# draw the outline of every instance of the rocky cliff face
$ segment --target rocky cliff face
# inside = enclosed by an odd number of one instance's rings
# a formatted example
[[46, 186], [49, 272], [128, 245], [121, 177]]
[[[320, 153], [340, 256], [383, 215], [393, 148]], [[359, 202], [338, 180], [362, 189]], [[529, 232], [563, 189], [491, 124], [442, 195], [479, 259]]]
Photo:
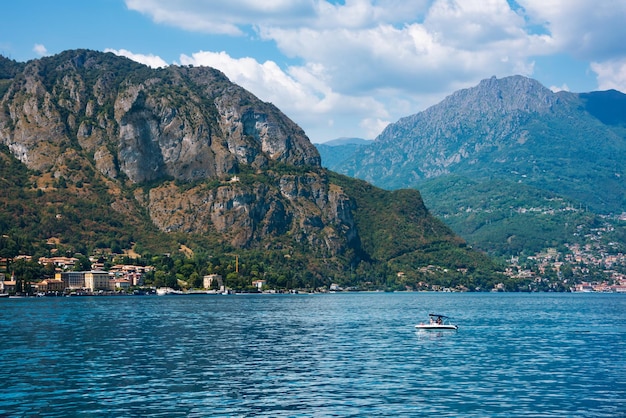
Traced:
[[[331, 185], [320, 166], [319, 154], [300, 128], [272, 105], [261, 101], [245, 90], [233, 84], [219, 71], [209, 68], [170, 67], [154, 70], [111, 54], [80, 50], [28, 62], [21, 70], [11, 73], [0, 102], [0, 139], [21, 162], [43, 174], [38, 181], [42, 190], [53, 186], [41, 179], [45, 177], [84, 184], [83, 191], [103, 177], [113, 198], [112, 209], [129, 214], [147, 211], [153, 223], [161, 230], [205, 234], [218, 234], [236, 247], [267, 246], [272, 238], [288, 236], [293, 242], [305, 243], [317, 251], [334, 254], [343, 252], [357, 236], [348, 198], [340, 188]], [[299, 167], [292, 169], [274, 171], [273, 167]], [[230, 181], [239, 173], [241, 181]]]
[[1, 102], [4, 111], [0, 116], [0, 138], [28, 167], [39, 170], [48, 170], [60, 165], [58, 159], [67, 149], [77, 145], [89, 157], [94, 159], [100, 171], [109, 178], [117, 178], [121, 173], [134, 183], [172, 177], [181, 181], [217, 177], [234, 172], [239, 164], [260, 168], [273, 161], [296, 165], [319, 166], [319, 155], [301, 129], [270, 104], [261, 102], [248, 92], [232, 83], [219, 71], [208, 68], [169, 67], [161, 70], [152, 70], [123, 58], [91, 51], [69, 51], [58, 56], [29, 62], [21, 73], [17, 75]]
[[245, 184], [235, 179], [215, 187], [201, 185], [182, 191], [175, 184], [168, 182], [145, 192], [140, 189], [135, 190], [135, 198], [144, 204], [157, 227], [166, 232], [175, 232], [209, 234], [216, 231], [235, 247], [249, 248], [258, 243], [269, 246], [281, 241], [268, 242], [268, 238], [290, 237], [295, 242], [328, 254], [338, 254], [344, 251], [358, 236], [352, 213], [352, 204], [341, 188], [330, 185], [324, 174], [312, 172], [304, 175], [280, 175], [269, 172], [265, 178], [271, 180]]

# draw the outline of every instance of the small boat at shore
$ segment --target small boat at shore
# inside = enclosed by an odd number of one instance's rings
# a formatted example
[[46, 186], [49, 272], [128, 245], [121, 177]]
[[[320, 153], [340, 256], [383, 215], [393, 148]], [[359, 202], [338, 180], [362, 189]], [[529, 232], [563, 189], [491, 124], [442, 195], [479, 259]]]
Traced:
[[443, 315], [430, 313], [429, 316], [429, 323], [422, 323], [415, 325], [415, 328], [421, 330], [432, 330], [436, 331], [445, 330], [457, 330], [458, 326], [449, 322], [449, 317]]

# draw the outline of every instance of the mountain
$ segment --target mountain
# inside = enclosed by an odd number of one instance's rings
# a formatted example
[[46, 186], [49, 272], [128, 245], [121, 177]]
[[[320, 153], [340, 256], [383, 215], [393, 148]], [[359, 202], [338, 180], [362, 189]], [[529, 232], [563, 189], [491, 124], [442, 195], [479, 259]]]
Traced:
[[373, 141], [359, 138], [340, 138], [319, 144], [315, 144], [316, 147], [321, 156], [323, 165], [331, 169], [336, 166], [340, 166], [347, 159], [353, 155], [361, 147], [370, 145]]
[[[520, 234], [504, 234], [505, 229], [536, 230], [543, 229], [506, 225], [503, 220], [513, 213], [537, 213], [526, 209], [550, 208], [549, 200], [560, 199], [564, 213], [572, 213], [564, 208], [583, 208], [597, 214], [621, 213], [626, 210], [626, 168], [623, 163], [626, 158], [626, 95], [613, 90], [580, 94], [565, 92], [554, 93], [536, 81], [522, 76], [513, 76], [500, 79], [492, 78], [481, 81], [476, 87], [457, 91], [436, 105], [389, 125], [370, 145], [357, 148], [349, 155], [343, 155], [341, 161], [325, 161], [327, 150], [319, 149], [324, 166], [347, 175], [363, 179], [386, 189], [413, 187], [421, 190], [428, 207], [471, 243], [492, 251], [499, 239], [519, 238]], [[528, 236], [521, 244], [498, 251], [513, 252], [531, 242]], [[485, 210], [478, 224], [473, 224], [478, 206]], [[503, 194], [502, 189], [520, 196], [514, 203]], [[521, 226], [536, 221], [550, 231], [542, 219], [524, 219]], [[499, 238], [484, 231], [490, 227], [498, 231]]]
[[[368, 188], [368, 194], [376, 193], [381, 201], [371, 201], [356, 180], [338, 177], [321, 167], [319, 153], [299, 127], [271, 104], [262, 102], [213, 68], [171, 66], [155, 70], [114, 54], [85, 50], [75, 50], [21, 64], [1, 59], [0, 135], [3, 182], [9, 186], [1, 199], [6, 209], [0, 219], [0, 251], [12, 257], [18, 252], [78, 251], [86, 255], [98, 249], [133, 249], [140, 253], [174, 252], [182, 247], [219, 254], [233, 254], [255, 260], [255, 275], [270, 265], [276, 278], [309, 276], [325, 282], [332, 278], [346, 282], [372, 277], [397, 277], [391, 266], [402, 266], [411, 286], [421, 277], [418, 253], [446, 254], [437, 265], [453, 274], [438, 274], [470, 281], [482, 270], [495, 271], [495, 266], [484, 256], [472, 250], [425, 209], [418, 191], [406, 191], [412, 206], [389, 204], [399, 193]], [[394, 237], [390, 240], [369, 239], [385, 218], [397, 220], [377, 233]], [[362, 272], [358, 279], [347, 272]], [[453, 261], [449, 254], [463, 255]], [[402, 231], [391, 230], [402, 224]]]
[[626, 179], [622, 162], [626, 154], [626, 113], [624, 109], [624, 94], [615, 91], [586, 94], [577, 94], [565, 92], [554, 93], [534, 80], [519, 76], [500, 79], [492, 78], [481, 82], [478, 86], [456, 92], [437, 105], [417, 114], [403, 118], [387, 127], [371, 146], [360, 148], [339, 167], [332, 167], [339, 172], [369, 181], [383, 188], [418, 187], [427, 180], [448, 174], [456, 174], [474, 178], [497, 177], [555, 192], [586, 204], [600, 212], [616, 212], [626, 207]]
[[321, 145], [329, 146], [333, 147], [347, 145], [368, 145], [373, 141], [367, 139], [351, 137], [342, 137], [338, 138], [319, 144], [315, 144], [316, 146]]

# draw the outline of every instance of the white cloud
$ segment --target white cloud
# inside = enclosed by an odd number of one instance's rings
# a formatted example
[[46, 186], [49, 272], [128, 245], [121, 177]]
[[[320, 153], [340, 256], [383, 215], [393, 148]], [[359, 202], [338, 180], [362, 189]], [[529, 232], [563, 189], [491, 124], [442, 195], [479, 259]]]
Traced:
[[245, 33], [244, 27], [248, 26], [269, 24], [279, 22], [292, 24], [303, 24], [314, 15], [314, 0], [267, 0], [263, 1], [247, 0], [233, 0], [217, 2], [213, 0], [180, 0], [176, 1], [164, 0], [126, 0], [126, 4], [129, 9], [149, 15], [155, 22], [183, 28], [188, 30], [214, 34], [241, 35]]
[[48, 55], [48, 52], [46, 48], [43, 44], [35, 44], [33, 48], [33, 52], [40, 56], [44, 56]]
[[572, 0], [516, 0], [523, 8], [525, 18], [530, 22], [544, 27], [550, 34], [557, 52], [566, 52], [577, 58], [587, 60], [603, 60], [615, 58], [626, 54], [626, 45], [623, 41], [626, 37], [626, 2], [614, 0], [604, 1]]
[[[389, 117], [384, 105], [371, 97], [358, 97], [339, 94], [325, 84], [323, 78], [324, 68], [317, 65], [293, 66], [284, 71], [274, 61], [267, 61], [260, 63], [249, 57], [237, 59], [232, 57], [225, 52], [212, 52], [200, 51], [189, 56], [182, 54], [179, 59], [182, 65], [202, 65], [216, 68], [225, 73], [229, 79], [250, 91], [264, 101], [271, 102], [302, 126], [311, 139], [316, 141], [333, 139], [324, 133], [330, 125], [337, 130], [343, 130], [347, 133], [355, 132], [360, 122], [372, 114], [380, 118]], [[364, 130], [370, 139], [380, 132], [371, 129], [371, 124]], [[338, 116], [342, 122], [336, 123]], [[389, 122], [378, 122], [385, 125]]]
[[600, 63], [594, 61], [591, 65], [592, 70], [597, 74], [598, 84], [598, 88], [601, 90], [615, 89], [626, 93], [626, 58], [623, 58]]
[[424, 109], [457, 89], [474, 85], [483, 78], [516, 74], [533, 76], [536, 58], [559, 54], [568, 54], [577, 59], [595, 61], [591, 68], [597, 73], [599, 86], [624, 86], [623, 58], [626, 54], [626, 1], [593, 2], [586, 0], [488, 0], [480, 1], [452, 0], [346, 0], [342, 2], [323, 0], [232, 0], [228, 2], [216, 2], [212, 0], [125, 0], [128, 8], [150, 16], [154, 21], [198, 32], [248, 36], [247, 42], [262, 40], [274, 43], [280, 51], [299, 65], [285, 66], [250, 53], [250, 57], [237, 59], [224, 52], [200, 52], [180, 58], [182, 62], [216, 67], [237, 83], [245, 87], [264, 100], [273, 102], [306, 130], [314, 140], [322, 140], [331, 125], [338, 136], [373, 136], [388, 122]]
[[380, 23], [397, 24], [403, 25], [408, 19], [421, 21], [428, 10], [430, 0], [415, 0], [411, 1], [401, 0], [380, 0], [376, 1], [364, 0], [349, 0], [342, 4], [331, 3], [323, 0], [311, 2], [315, 4], [315, 17], [312, 21], [310, 27], [320, 30], [324, 29], [343, 28], [359, 29], [378, 26]]
[[137, 54], [127, 50], [123, 49], [118, 50], [112, 49], [105, 49], [105, 52], [109, 52], [113, 53], [117, 55], [126, 57], [140, 63], [144, 64], [153, 68], [165, 67], [169, 64], [161, 58], [157, 56], [150, 54], [147, 55], [143, 54]]
[[365, 132], [364, 139], [372, 139], [382, 132], [387, 125], [391, 122], [388, 120], [384, 120], [376, 118], [365, 118], [360, 122], [360, 126], [363, 130]]
[[209, 0], [183, 0], [176, 2], [161, 0], [126, 0], [128, 8], [151, 16], [156, 21], [190, 30], [235, 35], [241, 35], [253, 27], [264, 40], [275, 42], [279, 49], [287, 56], [304, 60], [307, 65], [324, 67], [324, 82], [334, 90], [350, 95], [390, 88], [405, 90], [410, 94], [422, 94], [423, 90], [449, 92], [452, 85], [466, 86], [493, 74], [509, 75], [513, 72], [530, 75], [532, 66], [528, 56], [550, 42], [547, 36], [529, 35], [524, 29], [525, 19], [510, 8], [506, 0], [490, 0], [483, 2], [464, 2], [448, 0], [422, 1], [382, 0], [348, 0], [343, 3], [333, 3], [323, 0], [280, 0], [261, 2], [250, 0], [233, 0], [219, 4]]
[[450, 93], [452, 86], [467, 86], [494, 74], [503, 75], [518, 74], [531, 75], [533, 67], [526, 53], [537, 41], [534, 37], [509, 36], [494, 40], [492, 47], [481, 49], [475, 46], [464, 48], [456, 37], [451, 40], [443, 36], [433, 22], [430, 27], [423, 24], [413, 23], [399, 28], [388, 24], [358, 30], [330, 29], [320, 31], [308, 28], [296, 30], [277, 28], [265, 28], [261, 33], [264, 38], [274, 40], [280, 49], [288, 55], [301, 57], [307, 62], [314, 62], [326, 68], [327, 83], [334, 89], [345, 94], [375, 94], [379, 90], [395, 89], [399, 94], [420, 95], [437, 91]]
[[479, 2], [445, 1], [435, 2], [429, 11], [425, 24], [429, 32], [438, 34], [437, 37], [447, 44], [464, 50], [481, 50], [488, 46], [507, 40], [522, 39], [527, 36], [523, 30], [524, 23], [523, 17], [515, 13], [505, 1], [495, 0], [486, 0]]
[[554, 92], [566, 91], [570, 91], [569, 86], [568, 88], [567, 84], [563, 84], [562, 86], [550, 86], [549, 89]]
[[278, 104], [284, 103], [286, 98], [291, 101], [291, 107], [313, 110], [323, 97], [324, 93], [319, 86], [308, 85], [300, 83], [294, 78], [279, 68], [275, 62], [271, 61], [260, 63], [249, 57], [239, 59], [233, 58], [225, 52], [209, 52], [201, 51], [188, 56], [183, 54], [180, 58], [181, 65], [202, 65], [217, 68], [223, 72], [234, 82], [252, 91], [264, 100]]

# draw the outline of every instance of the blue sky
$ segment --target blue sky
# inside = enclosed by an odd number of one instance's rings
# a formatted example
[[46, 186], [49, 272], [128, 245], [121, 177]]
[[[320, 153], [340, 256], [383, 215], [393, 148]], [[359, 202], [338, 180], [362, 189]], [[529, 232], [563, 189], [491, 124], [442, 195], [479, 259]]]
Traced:
[[117, 53], [154, 67], [172, 64], [208, 65], [220, 69], [234, 82], [246, 88], [265, 101], [272, 102], [305, 130], [312, 142], [321, 142], [340, 137], [374, 138], [387, 124], [431, 106], [458, 89], [474, 86], [482, 79], [520, 74], [534, 78], [551, 89], [578, 92], [612, 89], [626, 91], [626, 0], [352, 0], [339, 1], [315, 0], [4, 0], [2, 8], [2, 23], [0, 27], [0, 54], [18, 61], [27, 61], [71, 49], [84, 48]]

